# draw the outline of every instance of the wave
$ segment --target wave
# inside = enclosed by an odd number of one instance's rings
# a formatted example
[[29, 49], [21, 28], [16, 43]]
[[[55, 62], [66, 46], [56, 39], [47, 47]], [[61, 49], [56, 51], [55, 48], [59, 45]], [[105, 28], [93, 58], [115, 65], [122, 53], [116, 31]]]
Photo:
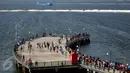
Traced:
[[43, 10], [33, 9], [24, 9], [26, 10], [21, 9], [17, 9], [15, 10], [0, 10], [0, 12], [89, 12], [102, 13], [130, 13], [130, 10], [104, 10], [94, 9], [90, 10], [92, 9], [84, 10], [61, 10], [47, 9]]

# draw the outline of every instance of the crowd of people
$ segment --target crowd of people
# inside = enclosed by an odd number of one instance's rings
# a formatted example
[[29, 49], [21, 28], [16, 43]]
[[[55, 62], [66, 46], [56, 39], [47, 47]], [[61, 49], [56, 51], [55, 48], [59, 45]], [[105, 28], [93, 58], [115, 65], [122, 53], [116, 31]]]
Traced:
[[81, 33], [74, 35], [73, 34], [70, 38], [71, 41], [79, 38], [85, 37], [89, 38], [90, 36], [87, 32], [85, 33]]
[[43, 46], [44, 48], [48, 48], [48, 51], [49, 49], [51, 53], [53, 51], [54, 52], [58, 52], [56, 53], [60, 52], [61, 54], [66, 56], [67, 52], [68, 51], [64, 50], [62, 46], [59, 46], [55, 44], [52, 42], [44, 42]]
[[70, 37], [70, 38], [67, 42], [67, 46], [74, 49], [76, 48], [76, 45], [81, 46], [81, 45], [85, 45], [90, 43], [90, 38], [89, 40], [90, 35], [87, 33], [81, 33], [73, 35]]
[[79, 57], [78, 61], [79, 59], [79, 64], [81, 64], [93, 66], [96, 68], [104, 70], [107, 69], [108, 71], [113, 70], [113, 73], [115, 73], [115, 70], [119, 70], [120, 73], [122, 70], [123, 73], [127, 73], [125, 72], [130, 73], [130, 67], [127, 65], [124, 66], [124, 64], [115, 62], [113, 61], [114, 62], [109, 62], [105, 60], [103, 60], [98, 57], [98, 58], [86, 55], [87, 54], [82, 54], [78, 52], [79, 53], [77, 53]]

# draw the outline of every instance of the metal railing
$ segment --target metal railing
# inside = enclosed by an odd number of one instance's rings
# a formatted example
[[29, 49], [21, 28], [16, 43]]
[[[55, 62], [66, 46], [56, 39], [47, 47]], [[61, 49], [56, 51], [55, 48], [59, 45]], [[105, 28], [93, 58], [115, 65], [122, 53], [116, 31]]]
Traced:
[[72, 62], [70, 61], [52, 61], [48, 62], [38, 62], [37, 64], [33, 63], [32, 63], [31, 67], [55, 67], [58, 66], [56, 67], [65, 66], [71, 66], [72, 64]]
[[72, 39], [74, 40], [69, 40], [68, 43], [69, 44], [79, 41], [88, 39], [88, 37], [79, 37], [81, 38]]
[[[34, 61], [34, 64], [33, 62], [31, 66], [30, 64], [31, 67], [46, 67], [59, 66], [67, 66], [72, 65], [72, 62], [70, 61], [52, 61], [48, 62], [38, 62], [36, 65]], [[28, 66], [29, 68], [29, 64], [24, 60], [26, 59], [23, 59], [21, 55], [17, 53], [18, 52], [14, 50], [14, 56], [17, 61], [21, 64], [25, 65], [27, 68]]]
[[102, 63], [101, 65], [97, 64], [94, 62], [89, 63], [89, 62], [82, 60], [79, 65], [84, 68], [88, 69], [102, 73], [122, 73], [124, 71], [120, 70], [117, 70], [113, 67], [105, 67]]

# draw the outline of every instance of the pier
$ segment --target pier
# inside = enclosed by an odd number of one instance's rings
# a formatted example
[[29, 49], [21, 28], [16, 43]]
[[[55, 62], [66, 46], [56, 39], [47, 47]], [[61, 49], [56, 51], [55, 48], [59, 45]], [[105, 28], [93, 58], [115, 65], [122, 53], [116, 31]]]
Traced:
[[[19, 63], [29, 69], [30, 68], [26, 62], [27, 62], [27, 60], [31, 59], [32, 64], [31, 66], [31, 70], [38, 70], [49, 69], [64, 68], [74, 68], [79, 66], [75, 65], [72, 65], [72, 61], [71, 63], [69, 56], [69, 51], [68, 53], [67, 49], [65, 49], [66, 42], [65, 38], [62, 38], [62, 39], [59, 44], [59, 39], [61, 39], [60, 37], [56, 37], [48, 36], [46, 37], [41, 37], [28, 41], [27, 41], [23, 44], [19, 46], [17, 50], [14, 54], [15, 59], [19, 62], [17, 63]], [[55, 48], [55, 50], [51, 47], [53, 46], [57, 47], [56, 46], [62, 47], [60, 48], [65, 52], [63, 55], [62, 51], [59, 50], [61, 49]], [[50, 46], [45, 45], [47, 46], [43, 45], [48, 42], [49, 43], [52, 43], [52, 41], [54, 45], [50, 44]], [[31, 49], [28, 48], [29, 44], [28, 46], [29, 42], [31, 46], [32, 45]], [[37, 65], [35, 64], [37, 61]], [[40, 45], [37, 44], [39, 43]], [[24, 55], [24, 59], [23, 57]]]
[[[86, 72], [93, 73], [130, 73], [128, 72], [124, 72], [124, 69], [118, 70], [113, 67], [114, 66], [107, 67], [109, 66], [103, 66], [108, 62], [102, 61], [99, 59], [92, 58], [84, 55], [80, 53], [76, 53], [76, 48], [77, 45], [83, 45], [87, 43], [88, 44], [90, 43], [90, 39], [88, 38], [91, 36], [85, 33], [71, 36], [64, 36], [46, 35], [41, 36], [31, 37], [28, 39], [27, 40], [23, 39], [17, 43], [14, 47], [13, 52], [14, 57], [17, 68], [19, 68], [21, 67], [24, 73], [28, 72], [30, 73], [34, 70], [38, 71], [41, 70], [55, 69], [57, 71], [59, 69], [64, 68], [81, 68], [86, 70]], [[72, 53], [75, 53], [77, 54], [77, 59], [74, 61], [72, 61], [71, 56]], [[100, 64], [101, 62], [105, 62], [104, 64]]]

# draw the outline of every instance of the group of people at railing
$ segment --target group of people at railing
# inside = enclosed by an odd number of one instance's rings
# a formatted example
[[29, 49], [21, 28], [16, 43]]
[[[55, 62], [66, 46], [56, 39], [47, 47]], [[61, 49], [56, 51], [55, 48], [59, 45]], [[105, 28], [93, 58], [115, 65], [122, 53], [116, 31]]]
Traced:
[[128, 65], [125, 65], [120, 63], [114, 62], [110, 62], [103, 60], [98, 57], [98, 58], [86, 55], [87, 54], [82, 54], [78, 52], [79, 58], [79, 64], [82, 64], [88, 66], [92, 66], [90, 67], [94, 66], [93, 67], [98, 69], [103, 70], [107, 69], [109, 73], [110, 70], [113, 70], [113, 73], [115, 73], [115, 70], [119, 70], [120, 73], [121, 73], [122, 70], [123, 73], [127, 73], [125, 72], [130, 73], [130, 69]]
[[75, 35], [73, 35], [70, 37], [70, 41], [81, 38], [85, 38], [83, 37], [88, 38], [91, 36], [87, 33], [88, 32], [84, 33], [80, 33]]
[[[16, 42], [16, 44], [14, 46], [14, 55], [19, 59], [23, 59], [25, 57], [23, 56], [20, 54], [19, 55], [17, 51], [19, 50], [18, 47], [26, 42], [25, 41], [23, 38], [21, 41]], [[21, 47], [20, 50], [23, 50], [24, 47]]]

